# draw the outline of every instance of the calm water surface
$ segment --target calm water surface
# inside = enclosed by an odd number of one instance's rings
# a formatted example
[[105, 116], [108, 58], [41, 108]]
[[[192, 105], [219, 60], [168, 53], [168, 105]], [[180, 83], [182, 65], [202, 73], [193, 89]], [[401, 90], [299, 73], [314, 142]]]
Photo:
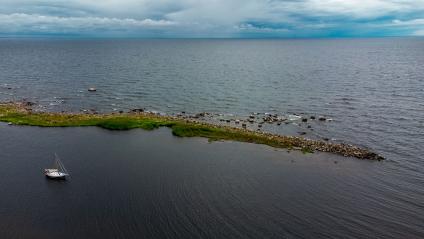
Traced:
[[[424, 162], [422, 146], [424, 142], [424, 38], [390, 38], [384, 39], [328, 40], [84, 40], [0, 39], [0, 100], [20, 100], [24, 98], [39, 103], [43, 109], [51, 111], [92, 109], [108, 112], [141, 107], [171, 114], [183, 111], [194, 113], [205, 111], [225, 115], [246, 116], [253, 112], [287, 114], [323, 115], [334, 120], [330, 122], [308, 122], [314, 131], [306, 128], [306, 124], [274, 126], [264, 126], [265, 130], [281, 133], [305, 131], [309, 137], [324, 137], [368, 147], [386, 156], [387, 160], [379, 163], [327, 158], [331, 156], [295, 156], [257, 146], [228, 143], [208, 144], [200, 140], [182, 140], [156, 133], [139, 131], [111, 132], [95, 129], [45, 129], [2, 126], [0, 153], [2, 175], [0, 207], [0, 232], [11, 236], [40, 235], [65, 231], [70, 235], [84, 235], [88, 238], [106, 235], [128, 237], [142, 234], [148, 237], [282, 237], [366, 237], [371, 234], [383, 238], [424, 238]], [[72, 181], [60, 184], [46, 181], [38, 175], [54, 151], [60, 151], [73, 173]], [[99, 89], [94, 94], [86, 91], [91, 85]]]
[[[422, 223], [424, 219], [422, 207], [423, 197], [418, 191], [413, 194], [393, 176], [383, 172], [393, 163], [355, 160], [326, 154], [303, 155], [299, 153], [273, 149], [265, 146], [226, 142], [208, 143], [206, 139], [182, 139], [174, 137], [168, 129], [153, 131], [133, 130], [125, 132], [109, 131], [97, 128], [61, 128], [16, 127], [2, 124], [0, 128], [1, 161], [0, 174], [3, 178], [0, 182], [0, 238], [7, 238], [251, 238], [422, 238], [424, 234]], [[42, 173], [43, 168], [52, 163], [54, 151], [59, 154], [72, 175], [68, 181], [54, 181], [46, 179]]]

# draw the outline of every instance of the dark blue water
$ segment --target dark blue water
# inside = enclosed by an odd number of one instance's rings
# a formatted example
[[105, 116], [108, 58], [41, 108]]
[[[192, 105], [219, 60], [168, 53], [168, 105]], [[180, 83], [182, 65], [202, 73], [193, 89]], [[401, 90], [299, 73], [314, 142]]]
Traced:
[[[165, 129], [149, 132], [141, 130], [121, 131], [109, 131], [97, 128], [45, 128], [9, 126], [2, 123], [0, 127], [0, 176], [0, 238], [241, 238], [423, 238], [423, 196], [416, 184], [397, 181], [395, 176], [384, 173], [392, 163], [357, 160], [321, 153], [303, 155], [299, 152], [288, 152], [264, 146], [241, 143], [221, 142], [210, 143], [204, 138], [183, 139], [172, 136], [170, 130]], [[58, 152], [72, 177], [66, 181], [52, 181], [45, 178], [41, 171], [53, 162], [53, 152]]]
[[[244, 180], [247, 186], [238, 188], [239, 196], [227, 198], [225, 203], [204, 197], [209, 206], [226, 205], [214, 219], [235, 228], [236, 234], [221, 234], [220, 226], [209, 228], [181, 228], [170, 223], [164, 231], [168, 237], [188, 235], [210, 237], [246, 237], [249, 231], [243, 227], [253, 228], [252, 237], [292, 236], [297, 237], [366, 237], [369, 231], [382, 238], [423, 238], [424, 192], [424, 163], [422, 146], [424, 142], [424, 38], [388, 38], [383, 39], [303, 40], [56, 40], [0, 39], [0, 99], [5, 100], [20, 100], [25, 98], [41, 105], [43, 110], [59, 111], [63, 110], [78, 111], [86, 109], [108, 112], [142, 107], [170, 114], [182, 111], [193, 113], [205, 111], [235, 117], [247, 116], [252, 112], [270, 113], [282, 115], [296, 114], [326, 116], [334, 121], [299, 123], [279, 126], [267, 124], [264, 129], [279, 133], [306, 131], [306, 137], [323, 137], [356, 144], [371, 148], [385, 156], [388, 160], [377, 164], [355, 160], [346, 164], [340, 173], [330, 178], [341, 185], [337, 187], [318, 176], [310, 178], [321, 186], [295, 183], [299, 190], [291, 192], [297, 204], [288, 215], [272, 206], [282, 198], [268, 195], [283, 194], [288, 186], [267, 188], [266, 196], [274, 199], [262, 201], [263, 191], [249, 191], [249, 175], [239, 175], [235, 169], [234, 180]], [[255, 172], [263, 185], [272, 181], [276, 185], [301, 180], [311, 174], [311, 170], [303, 172], [303, 167], [292, 166], [287, 169]], [[222, 187], [212, 180], [202, 180], [188, 161], [187, 173], [190, 177], [186, 184], [194, 187], [195, 181], [202, 190], [183, 192], [192, 196], [207, 190], [212, 194], [224, 193]], [[239, 213], [251, 219], [239, 222], [230, 205], [254, 203], [240, 195], [249, 194], [260, 199], [261, 209], [276, 212], [261, 219], [253, 213], [254, 209], [241, 208]], [[140, 195], [146, 190], [127, 185], [125, 190], [136, 195], [112, 196], [112, 201], [101, 202], [99, 206], [127, 205], [121, 210], [131, 210], [129, 200], [140, 203]], [[128, 223], [155, 218], [138, 213], [125, 213], [117, 208], [114, 215]], [[162, 155], [163, 165], [149, 168], [158, 177], [163, 174], [162, 166], [172, 171], [169, 160], [175, 160], [169, 155]], [[128, 171], [132, 156], [122, 151], [124, 171], [131, 180], [138, 174]], [[155, 217], [169, 217], [168, 209], [173, 205], [170, 199], [158, 207]], [[10, 146], [15, 152], [23, 147], [18, 139], [8, 144], [6, 138], [0, 149], [3, 153]], [[74, 142], [79, 138], [66, 136], [54, 137], [44, 144], [63, 140]], [[39, 218], [30, 218], [23, 212], [16, 222], [34, 223]], [[241, 159], [233, 167], [243, 170], [254, 170], [243, 163], [242, 156], [234, 156]], [[94, 195], [79, 198], [71, 188], [69, 194], [81, 201], [102, 198]], [[231, 157], [212, 162], [226, 169]], [[335, 174], [331, 167], [321, 167], [316, 174]], [[190, 214], [185, 219], [207, 223], [206, 219]], [[48, 156], [54, 148], [45, 146], [38, 154]], [[0, 208], [7, 215], [16, 209], [18, 205]], [[101, 209], [86, 214], [95, 217], [108, 213]], [[57, 217], [53, 209], [47, 212], [39, 211], [38, 215]], [[183, 214], [188, 210], [180, 203], [173, 208]], [[258, 156], [250, 159], [269, 166], [269, 162]], [[132, 231], [127, 228], [123, 231], [117, 226], [112, 231], [118, 234]], [[161, 190], [174, 196], [170, 185]], [[336, 202], [334, 212], [324, 203]], [[312, 160], [307, 160], [304, 167], [314, 167]], [[134, 225], [134, 233], [142, 233], [140, 226]], [[65, 228], [73, 223], [67, 221], [58, 224]], [[126, 132], [118, 137], [125, 141], [129, 139]], [[97, 92], [89, 93], [87, 87], [97, 87]], [[166, 183], [178, 182], [173, 178], [165, 178]], [[205, 210], [206, 205], [197, 205], [198, 210]], [[24, 161], [19, 161], [13, 166], [19, 168]], [[290, 218], [297, 218], [293, 225], [288, 222]], [[290, 178], [278, 178], [279, 172]], [[105, 226], [99, 218], [99, 229]], [[337, 225], [343, 228], [331, 233]], [[35, 135], [43, 135], [45, 131], [37, 131]], [[219, 183], [227, 184], [224, 176]], [[118, 190], [113, 184], [108, 190]], [[249, 152], [250, 145], [242, 147]], [[3, 183], [2, 190], [10, 188]], [[4, 203], [13, 199], [7, 196]], [[115, 205], [114, 200], [124, 200]], [[6, 159], [14, 158], [11, 153]], [[152, 228], [159, 230], [156, 223]], [[28, 199], [30, 193], [22, 197]], [[67, 157], [74, 158], [70, 152]], [[64, 134], [60, 129], [57, 134]]]

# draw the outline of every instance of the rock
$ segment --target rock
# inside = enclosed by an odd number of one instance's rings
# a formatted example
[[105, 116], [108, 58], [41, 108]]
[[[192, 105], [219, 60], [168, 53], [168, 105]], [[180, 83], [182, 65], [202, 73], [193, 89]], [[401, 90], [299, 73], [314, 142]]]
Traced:
[[254, 115], [250, 115], [249, 117], [250, 119], [254, 119], [256, 117]]
[[305, 135], [307, 133], [305, 132], [299, 132], [300, 135]]
[[97, 90], [95, 89], [97, 88], [92, 87], [88, 88], [88, 91], [90, 92], [94, 92]]
[[144, 109], [142, 108], [136, 108], [131, 110], [130, 111], [130, 112], [135, 113], [144, 112]]
[[253, 123], [254, 123], [254, 121], [251, 117], [250, 119], [249, 117], [248, 122]]
[[278, 122], [277, 125], [281, 125], [281, 122]]
[[184, 114], [187, 112], [183, 111], [180, 113]]
[[203, 117], [207, 114], [204, 112], [200, 112], [202, 113], [198, 113], [193, 116], [193, 118], [198, 118]]
[[226, 122], [229, 123], [232, 121], [229, 119], [227, 119]]
[[236, 121], [235, 119], [235, 124], [239, 124], [240, 122], [241, 121], [237, 119]]
[[309, 120], [306, 118], [302, 118], [302, 122], [307, 122]]
[[243, 128], [246, 128], [248, 126], [246, 125], [248, 124], [244, 123], [242, 125]]
[[13, 123], [12, 122], [8, 122], [8, 125], [13, 125]]
[[314, 116], [310, 116], [310, 120], [311, 119], [313, 120], [317, 118]]
[[310, 125], [308, 125], [307, 128], [309, 128], [309, 129], [313, 127]]
[[258, 124], [259, 129], [261, 126], [262, 128], [262, 124]]
[[320, 121], [325, 121], [327, 119], [325, 117], [321, 116], [318, 118]]
[[25, 106], [31, 107], [29, 106], [33, 106], [36, 104], [34, 102], [26, 101], [23, 103]]
[[121, 110], [118, 112], [121, 114], [124, 112]]

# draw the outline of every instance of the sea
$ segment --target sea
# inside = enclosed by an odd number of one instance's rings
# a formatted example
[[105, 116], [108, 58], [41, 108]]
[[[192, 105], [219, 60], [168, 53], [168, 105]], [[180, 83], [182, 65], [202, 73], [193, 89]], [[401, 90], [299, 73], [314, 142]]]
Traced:
[[[233, 120], [227, 124], [226, 119], [245, 119], [252, 115], [259, 119], [268, 115], [276, 115], [288, 120], [280, 125], [266, 123], [259, 129], [257, 122], [248, 125], [249, 129], [357, 145], [378, 153], [386, 158], [382, 161], [368, 161], [322, 153], [309, 154], [238, 142], [210, 142], [201, 138], [180, 138], [173, 136], [170, 129], [117, 131], [110, 131], [93, 127], [73, 128], [45, 128], [0, 124], [0, 238], [334, 238], [424, 238], [424, 38], [402, 38], [318, 39], [82, 39], [0, 38], [0, 101], [32, 101], [38, 111], [101, 113], [118, 113], [140, 108], [163, 115], [194, 115], [206, 111], [206, 120], [236, 126]], [[72, 174], [67, 181], [53, 181], [45, 179], [41, 171], [53, 162], [55, 151]], [[95, 93], [87, 90], [91, 87], [96, 88]]]

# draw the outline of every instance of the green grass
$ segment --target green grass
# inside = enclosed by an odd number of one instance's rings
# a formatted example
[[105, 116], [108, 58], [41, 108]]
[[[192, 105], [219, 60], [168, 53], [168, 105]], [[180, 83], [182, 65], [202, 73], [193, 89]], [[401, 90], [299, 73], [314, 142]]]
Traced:
[[45, 127], [69, 127], [96, 126], [111, 130], [127, 130], [137, 128], [141, 128], [147, 130], [152, 130], [161, 127], [168, 127], [172, 129], [173, 135], [180, 137], [204, 137], [213, 140], [230, 140], [262, 144], [280, 148], [293, 147], [292, 143], [285, 141], [272, 139], [268, 136], [256, 132], [228, 127], [182, 120], [177, 118], [147, 114], [87, 114], [53, 113], [33, 113], [18, 104], [0, 104], [0, 121], [12, 123], [18, 125], [25, 125]]
[[[381, 159], [383, 158], [376, 154], [366, 150], [344, 145], [337, 145], [295, 137], [268, 134], [242, 129], [184, 120], [180, 118], [143, 113], [137, 114], [128, 113], [122, 114], [103, 114], [61, 113], [33, 112], [22, 104], [18, 103], [0, 103], [0, 121], [7, 122], [18, 125], [24, 125], [46, 127], [72, 127], [95, 126], [111, 130], [128, 130], [136, 128], [151, 130], [161, 127], [168, 127], [172, 129], [173, 135], [180, 137], [203, 137], [207, 138], [211, 141], [222, 140], [228, 140], [268, 145], [277, 148], [298, 148], [304, 153], [311, 153], [316, 150], [331, 152], [360, 158]], [[346, 152], [353, 149], [351, 155]]]

